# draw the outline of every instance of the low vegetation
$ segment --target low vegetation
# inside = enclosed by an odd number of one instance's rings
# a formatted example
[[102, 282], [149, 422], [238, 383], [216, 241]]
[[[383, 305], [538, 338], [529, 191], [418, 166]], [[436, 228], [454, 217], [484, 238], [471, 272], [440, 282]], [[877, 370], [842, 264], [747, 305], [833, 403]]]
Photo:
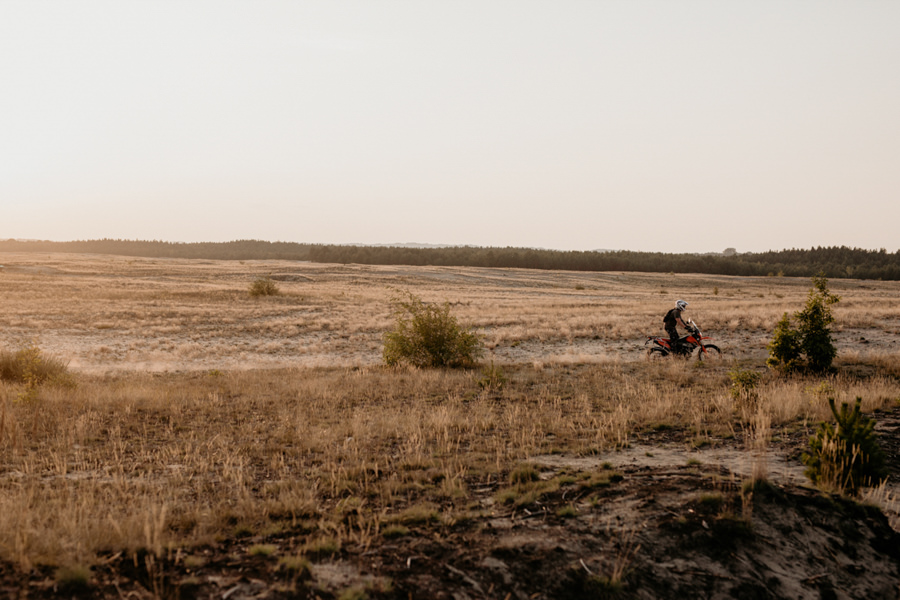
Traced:
[[[507, 490], [499, 503], [526, 507], [557, 489], [601, 490], [623, 478], [615, 471], [601, 470], [572, 478], [563, 472], [544, 481], [529, 457], [545, 454], [587, 456], [621, 447], [637, 436], [656, 435], [659, 422], [668, 424], [661, 435], [690, 437], [698, 429], [715, 439], [727, 439], [740, 424], [740, 411], [727, 391], [727, 365], [693, 370], [691, 387], [671, 387], [685, 367], [639, 363], [552, 368], [510, 367], [505, 386], [487, 394], [468, 371], [294, 370], [151, 376], [80, 377], [77, 388], [45, 388], [38, 402], [15, 402], [18, 384], [3, 383], [0, 392], [0, 462], [20, 476], [0, 479], [0, 558], [26, 568], [38, 564], [95, 564], [105, 553], [146, 551], [161, 555], [176, 547], [189, 551], [224, 535], [246, 540], [249, 554], [324, 556], [383, 536], [403, 536], [410, 528], [456, 521], [470, 511], [474, 488]], [[812, 401], [804, 392], [815, 380], [774, 380], [758, 385], [758, 409], [770, 417], [773, 434], [826, 420], [831, 414], [826, 401]], [[870, 411], [897, 405], [900, 383], [891, 376], [875, 375], [863, 382], [841, 374], [831, 380], [835, 396], [844, 397], [868, 390], [858, 409]], [[839, 428], [867, 453], [869, 433], [857, 437], [853, 425]], [[290, 542], [277, 534], [284, 530], [294, 531]]]
[[31, 385], [38, 385], [48, 382], [66, 382], [71, 378], [66, 362], [58, 358], [44, 353], [33, 341], [14, 351], [0, 350], [0, 380]]
[[0, 380], [23, 384], [17, 396], [18, 401], [31, 401], [37, 398], [40, 388], [45, 384], [57, 386], [70, 387], [75, 385], [74, 377], [69, 372], [67, 363], [56, 357], [45, 354], [33, 340], [16, 351], [0, 351]]
[[276, 283], [269, 277], [261, 277], [254, 280], [249, 287], [249, 293], [251, 297], [270, 296], [278, 295], [280, 291]]
[[776, 326], [773, 337], [768, 346], [770, 355], [767, 364], [771, 367], [788, 372], [804, 367], [814, 372], [821, 373], [829, 369], [837, 353], [830, 326], [835, 320], [831, 306], [839, 302], [840, 297], [830, 292], [827, 287], [827, 279], [823, 276], [815, 276], [813, 280], [813, 288], [809, 291], [805, 306], [791, 318], [786, 312]]
[[411, 292], [393, 299], [395, 321], [394, 328], [385, 334], [383, 354], [384, 362], [390, 366], [405, 363], [418, 367], [472, 367], [483, 353], [483, 343], [475, 331], [460, 324], [455, 316], [451, 315], [449, 303], [437, 304], [428, 304]]
[[829, 398], [828, 403], [835, 420], [834, 424], [825, 421], [821, 424], [815, 436], [811, 438], [809, 452], [803, 454], [802, 459], [807, 466], [806, 472], [810, 479], [824, 489], [841, 493], [856, 494], [862, 487], [874, 487], [881, 484], [888, 475], [885, 457], [874, 432], [875, 420], [861, 414], [861, 398], [857, 398], [852, 410], [847, 403], [842, 403], [840, 411], [836, 410], [834, 398]]
[[[869, 338], [890, 335], [900, 311], [893, 284], [834, 283], [844, 299], [836, 308], [834, 327], [842, 330], [842, 350], [823, 374], [800, 368], [786, 377], [765, 370], [765, 339], [786, 307], [801, 305], [808, 284], [779, 278], [750, 281], [660, 275], [507, 273], [274, 265], [281, 296], [273, 302], [248, 300], [245, 267], [142, 261], [126, 265], [133, 278], [119, 281], [124, 264], [54, 260], [50, 266], [26, 264], [0, 272], [7, 309], [0, 319], [6, 336], [42, 331], [41, 348], [58, 348], [71, 336], [77, 368], [39, 377], [34, 365], [54, 362], [35, 343], [1, 355], [19, 374], [0, 377], [0, 565], [21, 581], [52, 580], [44, 589], [88, 594], [124, 573], [143, 587], [118, 590], [120, 595], [201, 596], [196, 589], [239, 597], [264, 578], [287, 595], [406, 597], [424, 581], [451, 583], [504, 597], [505, 567], [543, 592], [553, 577], [532, 574], [548, 559], [566, 598], [628, 593], [637, 580], [632, 566], [643, 561], [650, 575], [665, 558], [699, 546], [737, 563], [747, 539], [758, 552], [768, 529], [786, 541], [803, 520], [771, 527], [768, 502], [802, 512], [810, 507], [785, 498], [765, 467], [767, 451], [796, 456], [805, 448], [812, 477], [825, 488], [834, 464], [867, 465], [864, 473], [832, 477], [833, 488], [860, 495], [882, 479], [870, 416], [895, 411], [900, 399], [900, 360], [895, 353], [863, 351]], [[750, 350], [719, 363], [641, 360], [641, 327], [659, 320], [661, 290], [684, 296], [693, 289], [706, 331], [720, 331], [732, 348], [748, 337]], [[752, 454], [752, 474], [724, 476], [716, 452]], [[436, 352], [467, 359], [438, 362], [426, 352], [436, 338], [472, 352]], [[807, 500], [822, 511], [873, 511], [841, 499]], [[389, 285], [400, 277], [416, 288], [388, 309]], [[385, 355], [393, 334], [404, 338], [398, 347], [418, 348], [390, 363]], [[655, 542], [684, 543], [671, 549], [648, 543], [649, 530], [672, 534]], [[380, 568], [406, 579], [394, 583], [366, 575]], [[352, 563], [363, 566], [351, 581], [334, 574]], [[490, 358], [472, 369], [417, 368], [475, 364], [482, 351]], [[854, 409], [835, 410], [828, 397], [842, 403], [861, 397]], [[659, 500], [669, 492], [690, 496], [684, 503]], [[243, 569], [233, 580], [215, 579], [230, 568]], [[474, 577], [472, 569], [495, 569], [492, 576]]]

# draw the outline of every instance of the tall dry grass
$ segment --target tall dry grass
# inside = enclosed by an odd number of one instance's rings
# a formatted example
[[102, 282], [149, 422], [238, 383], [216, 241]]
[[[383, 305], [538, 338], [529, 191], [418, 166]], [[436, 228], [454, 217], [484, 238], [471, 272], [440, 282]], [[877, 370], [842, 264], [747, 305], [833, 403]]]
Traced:
[[[689, 443], [713, 443], [740, 433], [756, 437], [759, 449], [782, 428], [809, 428], [829, 415], [825, 397], [863, 398], [865, 412], [895, 403], [900, 396], [900, 363], [892, 353], [842, 351], [839, 376], [823, 379], [763, 379], [753, 410], [735, 404], [729, 394], [728, 363], [648, 362], [626, 356], [626, 348], [640, 348], [645, 333], [661, 333], [660, 316], [680, 296], [691, 301], [692, 316], [706, 329], [764, 353], [766, 335], [783, 312], [801, 305], [810, 283], [804, 280], [599, 273], [561, 273], [512, 270], [314, 265], [274, 261], [229, 262], [16, 255], [4, 257], [0, 285], [5, 307], [0, 317], [0, 344], [9, 349], [32, 337], [53, 354], [70, 359], [78, 386], [41, 386], [30, 402], [20, 402], [25, 384], [0, 380], [0, 558], [26, 568], [38, 564], [90, 564], [102, 556], [145, 549], [153, 556], [239, 535], [274, 536], [283, 531], [294, 554], [329, 540], [337, 544], [369, 545], [384, 525], [424, 514], [450, 520], [467, 511], [473, 490], [505, 481], [508, 470], [528, 457], [547, 453], [588, 454], [610, 451], [658, 431], [676, 430]], [[381, 369], [381, 334], [391, 327], [389, 295], [400, 286], [431, 302], [449, 301], [462, 322], [480, 327], [508, 381], [500, 388], [479, 386], [480, 373]], [[900, 307], [898, 283], [830, 282], [843, 299], [836, 309], [839, 324], [871, 338], [896, 336]], [[248, 296], [247, 287], [260, 272], [271, 273], [282, 293], [261, 301]]]
[[[296, 546], [327, 535], [344, 544], [369, 544], [384, 525], [423, 505], [447, 520], [466, 510], [472, 488], [498, 484], [512, 467], [531, 456], [548, 453], [587, 454], [612, 450], [664, 427], [719, 440], [741, 425], [741, 412], [728, 393], [727, 366], [642, 362], [509, 368], [502, 389], [482, 389], [476, 372], [363, 369], [286, 370], [80, 377], [77, 388], [44, 388], [35, 402], [17, 402], [19, 385], [0, 383], [0, 557], [26, 568], [38, 564], [90, 564], [103, 555], [145, 549], [155, 555], [244, 534], [263, 536], [294, 530]], [[820, 380], [767, 381], [760, 389], [757, 423], [745, 425], [759, 432], [813, 423], [827, 416]], [[900, 399], [900, 383], [878, 374], [866, 382], [839, 376], [825, 382], [837, 397], [864, 396], [868, 411]]]

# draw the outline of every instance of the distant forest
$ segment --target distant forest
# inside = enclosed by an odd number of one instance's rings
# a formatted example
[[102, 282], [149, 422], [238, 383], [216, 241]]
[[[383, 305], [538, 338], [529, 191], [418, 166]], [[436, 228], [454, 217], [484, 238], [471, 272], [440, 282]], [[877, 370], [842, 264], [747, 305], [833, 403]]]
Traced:
[[750, 276], [811, 276], [822, 272], [829, 278], [900, 280], [900, 251], [894, 253], [845, 247], [822, 247], [751, 253], [703, 254], [680, 254], [622, 251], [564, 251], [506, 247], [451, 247], [429, 248], [374, 246], [324, 245], [246, 240], [218, 243], [183, 243], [103, 239], [97, 240], [63, 242], [0, 240], [0, 252], [41, 252], [88, 253], [146, 257], [235, 260], [276, 259], [346, 264], [440, 266], [461, 266], [582, 271], [617, 271], [695, 273]]

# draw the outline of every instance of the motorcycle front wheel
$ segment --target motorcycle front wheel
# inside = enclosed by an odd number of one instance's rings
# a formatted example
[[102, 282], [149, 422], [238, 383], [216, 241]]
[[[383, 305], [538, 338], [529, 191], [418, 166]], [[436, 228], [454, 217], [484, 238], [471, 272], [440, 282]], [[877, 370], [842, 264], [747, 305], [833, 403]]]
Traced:
[[708, 360], [717, 360], [721, 358], [721, 351], [719, 347], [715, 345], [711, 344], [707, 344], [704, 346], [706, 350], [705, 354], [701, 349], [698, 356], [698, 360], [704, 360], [705, 355]]

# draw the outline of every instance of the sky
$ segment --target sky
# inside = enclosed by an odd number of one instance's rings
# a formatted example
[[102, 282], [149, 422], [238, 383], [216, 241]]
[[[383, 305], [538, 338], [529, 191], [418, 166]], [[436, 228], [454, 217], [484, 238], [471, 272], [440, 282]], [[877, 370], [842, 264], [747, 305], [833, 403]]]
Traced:
[[193, 242], [244, 239], [321, 243], [406, 243], [680, 252], [757, 251], [837, 245], [898, 251], [900, 235], [900, 2], [858, 1], [465, 1], [89, 1], [0, 0], [0, 238], [64, 240], [114, 238]]

